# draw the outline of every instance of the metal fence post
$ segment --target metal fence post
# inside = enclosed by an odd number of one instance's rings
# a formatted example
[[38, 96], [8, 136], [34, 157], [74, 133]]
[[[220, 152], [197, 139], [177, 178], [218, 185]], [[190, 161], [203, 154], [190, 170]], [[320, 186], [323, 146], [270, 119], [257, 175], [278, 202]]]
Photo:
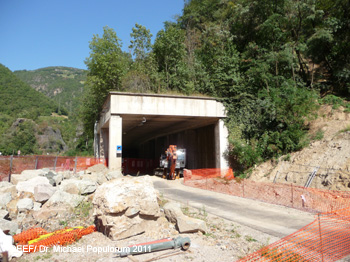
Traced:
[[244, 198], [245, 196], [245, 190], [244, 183], [245, 179], [242, 179], [243, 193], [242, 191], [243, 195], [242, 197]]
[[10, 160], [10, 171], [9, 175], [8, 182], [11, 182], [12, 169], [13, 165], [13, 155], [11, 155]]
[[54, 163], [54, 171], [56, 171], [57, 160], [58, 156], [56, 156]]
[[35, 163], [35, 169], [37, 169], [38, 161], [38, 156], [36, 156]]
[[294, 206], [294, 200], [293, 187], [293, 183], [291, 183], [291, 197], [292, 209]]
[[319, 228], [320, 242], [321, 256], [322, 260], [320, 261], [324, 262], [323, 253], [323, 246], [322, 235], [321, 228], [320, 217], [320, 213], [318, 213], [318, 220]]

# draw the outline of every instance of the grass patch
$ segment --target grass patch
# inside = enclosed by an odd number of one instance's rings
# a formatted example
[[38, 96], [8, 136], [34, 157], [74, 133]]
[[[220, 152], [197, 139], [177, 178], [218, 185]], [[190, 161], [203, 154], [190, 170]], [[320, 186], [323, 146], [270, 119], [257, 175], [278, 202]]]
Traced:
[[91, 202], [87, 202], [84, 201], [80, 202], [78, 206], [74, 208], [74, 214], [79, 217], [83, 217], [85, 218], [89, 216], [93, 206]]

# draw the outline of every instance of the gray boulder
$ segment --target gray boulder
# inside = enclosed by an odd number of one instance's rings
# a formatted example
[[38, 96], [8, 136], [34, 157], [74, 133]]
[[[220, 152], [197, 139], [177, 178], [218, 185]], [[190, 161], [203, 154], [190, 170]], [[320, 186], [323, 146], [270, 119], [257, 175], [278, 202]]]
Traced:
[[111, 171], [107, 173], [106, 174], [105, 176], [108, 181], [115, 179], [121, 178], [123, 177], [123, 173], [122, 175], [121, 171], [115, 170], [116, 171]]
[[6, 193], [10, 192], [12, 197], [12, 198], [16, 197], [17, 193], [16, 186], [11, 183], [3, 181], [1, 182], [0, 183], [0, 194], [5, 193]]
[[97, 187], [95, 182], [90, 180], [85, 180], [71, 179], [67, 179], [69, 180], [64, 180], [61, 182], [60, 189], [71, 194], [78, 194], [82, 195], [89, 194], [95, 192], [95, 191]]
[[6, 218], [9, 214], [9, 212], [8, 211], [4, 209], [0, 209], [0, 219]]
[[34, 205], [33, 200], [29, 198], [25, 198], [18, 200], [17, 204], [17, 208], [19, 212], [21, 212], [33, 209]]
[[203, 233], [207, 232], [207, 228], [206, 223], [202, 220], [189, 217], [183, 214], [181, 207], [179, 203], [169, 202], [163, 206], [164, 212], [166, 217], [170, 222], [175, 223], [180, 233], [194, 233], [199, 231]]
[[164, 212], [166, 217], [169, 221], [173, 223], [177, 223], [178, 216], [179, 217], [184, 216], [184, 215], [181, 209], [181, 205], [179, 203], [171, 202], [167, 202], [163, 207]]
[[189, 217], [184, 215], [177, 218], [177, 224], [176, 224], [178, 228], [180, 233], [194, 233], [199, 231], [203, 233], [205, 233], [207, 232], [207, 228], [206, 223], [202, 220]]
[[46, 201], [53, 195], [56, 190], [51, 184], [40, 184], [35, 186], [34, 189], [34, 197], [35, 201], [42, 203]]
[[57, 203], [60, 204], [67, 204], [74, 208], [75, 207], [79, 205], [79, 203], [83, 201], [84, 199], [84, 197], [76, 194], [71, 194], [64, 191], [58, 190], [57, 190], [44, 205], [46, 207], [50, 206]]
[[1, 193], [0, 196], [0, 208], [6, 209], [7, 204], [12, 200], [12, 196], [10, 192], [4, 192], [6, 193]]
[[16, 222], [7, 220], [0, 218], [0, 229], [3, 231], [9, 231], [10, 234], [16, 234], [18, 230], [18, 224]]
[[46, 177], [40, 176], [38, 176], [25, 181], [18, 182], [18, 183], [16, 186], [17, 191], [22, 192], [29, 192], [33, 194], [34, 194], [34, 190], [35, 186], [42, 184], [50, 185], [49, 181]]
[[115, 240], [129, 237], [133, 235], [159, 227], [157, 223], [161, 213], [157, 201], [157, 195], [152, 182], [149, 177], [141, 177], [135, 178], [125, 177], [120, 179], [116, 179], [105, 183], [98, 187], [93, 197], [94, 213], [98, 225], [101, 230], [108, 229], [108, 236]]

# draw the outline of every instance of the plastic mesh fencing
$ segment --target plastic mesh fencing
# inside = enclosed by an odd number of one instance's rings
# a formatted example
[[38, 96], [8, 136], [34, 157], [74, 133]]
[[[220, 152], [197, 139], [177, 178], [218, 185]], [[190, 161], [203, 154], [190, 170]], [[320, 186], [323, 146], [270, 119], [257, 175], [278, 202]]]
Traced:
[[23, 245], [28, 243], [28, 241], [32, 240], [39, 237], [40, 236], [48, 233], [47, 231], [42, 228], [32, 228], [27, 230], [13, 236], [13, 239], [15, 243], [18, 243]]
[[247, 261], [284, 261], [288, 262], [297, 261], [307, 262], [312, 261], [336, 261], [350, 254], [350, 215], [349, 210], [342, 210], [335, 213], [329, 213], [319, 214], [316, 220], [308, 225], [296, 232], [243, 258], [239, 260], [240, 262]]
[[232, 195], [240, 197], [252, 199], [312, 212], [319, 212], [315, 221], [296, 232], [239, 260], [240, 261], [284, 261], [288, 262], [297, 261], [336, 261], [350, 254], [350, 192], [324, 190], [312, 188], [307, 188], [290, 184], [285, 184], [258, 182], [245, 179], [224, 179], [220, 177], [212, 177], [203, 175], [204, 179], [197, 179], [201, 176], [197, 174], [198, 170], [185, 170], [184, 175], [184, 184], [190, 186]]
[[215, 177], [194, 175], [192, 174], [197, 174], [198, 170], [185, 170], [184, 175], [184, 184], [190, 186], [213, 191], [232, 195], [266, 202], [285, 206], [311, 212], [332, 212], [350, 206], [350, 192], [346, 191], [334, 191], [302, 187], [291, 184], [286, 184], [259, 182], [245, 179], [226, 179], [219, 176]]
[[233, 170], [231, 168], [227, 169], [213, 168], [208, 168], [206, 169], [199, 169], [191, 170], [185, 169], [184, 172], [184, 181], [185, 183], [189, 181], [200, 180], [205, 180], [211, 178], [220, 178], [226, 180], [230, 180], [234, 178]]
[[53, 156], [37, 156], [0, 156], [0, 181], [8, 181], [10, 174], [20, 174], [24, 170], [29, 170], [47, 168], [56, 171], [71, 171], [78, 172], [86, 169], [91, 166], [98, 164], [102, 164], [107, 165], [105, 159], [98, 158], [80, 157]]
[[[17, 245], [21, 245], [23, 250], [24, 251], [29, 253], [36, 252], [42, 250], [42, 247], [51, 247], [57, 245], [62, 246], [72, 244], [83, 236], [91, 233], [96, 231], [96, 227], [94, 225], [84, 228], [68, 228], [60, 230], [55, 231], [55, 232], [44, 235], [42, 234], [29, 240], [28, 237], [29, 235], [34, 236], [32, 233], [33, 230], [39, 230], [37, 229], [30, 229], [25, 231], [20, 234], [13, 237], [15, 242], [17, 242]], [[15, 239], [19, 239], [22, 240], [18, 242]], [[23, 236], [27, 236], [25, 238]], [[25, 239], [28, 241], [23, 240]]]

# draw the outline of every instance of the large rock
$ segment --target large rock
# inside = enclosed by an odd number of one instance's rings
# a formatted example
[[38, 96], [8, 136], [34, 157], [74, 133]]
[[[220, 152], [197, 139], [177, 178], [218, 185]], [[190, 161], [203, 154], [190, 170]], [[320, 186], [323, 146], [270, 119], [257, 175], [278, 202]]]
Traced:
[[205, 233], [207, 232], [207, 228], [206, 223], [202, 220], [189, 217], [184, 215], [177, 218], [177, 226], [179, 230], [180, 233], [194, 233], [199, 231], [203, 233]]
[[44, 175], [49, 181], [49, 182], [52, 186], [56, 186], [56, 180], [54, 179], [57, 175], [57, 173], [53, 171], [50, 171]]
[[17, 208], [19, 212], [21, 212], [33, 209], [34, 205], [33, 200], [29, 198], [22, 198], [24, 199], [20, 199], [17, 203]]
[[1, 181], [3, 182], [0, 182], [0, 194], [6, 193], [10, 192], [12, 197], [12, 198], [16, 197], [17, 193], [16, 186], [11, 183], [5, 181]]
[[43, 184], [50, 185], [49, 180], [45, 177], [41, 176], [37, 176], [26, 181], [18, 182], [18, 184], [16, 186], [17, 191], [22, 192], [29, 192], [33, 194], [34, 194], [34, 188], [38, 185]]
[[88, 180], [68, 179], [69, 180], [64, 180], [61, 182], [60, 189], [71, 194], [78, 194], [83, 195], [93, 193], [96, 189], [96, 184], [94, 181]]
[[207, 231], [207, 227], [205, 222], [199, 219], [192, 218], [187, 216], [182, 213], [181, 207], [179, 203], [169, 202], [168, 202], [163, 207], [165, 215], [170, 222], [175, 223], [180, 233], [192, 233], [200, 231], [200, 232], [204, 233]]
[[7, 204], [12, 200], [12, 196], [10, 192], [5, 192], [7, 193], [1, 193], [0, 196], [0, 208], [6, 209]]
[[9, 213], [8, 211], [4, 209], [0, 209], [0, 219], [2, 219], [8, 217]]
[[92, 166], [86, 169], [85, 172], [86, 174], [99, 173], [104, 173], [108, 172], [109, 169], [104, 165], [102, 164], [98, 164], [93, 166]]
[[92, 181], [96, 184], [100, 185], [108, 181], [103, 173], [93, 173], [89, 174], [81, 174], [80, 177], [83, 180], [87, 180]]
[[3, 219], [0, 218], [0, 229], [5, 232], [8, 231], [9, 231], [10, 234], [16, 234], [18, 230], [18, 224], [16, 222]]
[[53, 195], [56, 190], [51, 184], [40, 184], [34, 187], [34, 197], [35, 201], [40, 202], [42, 203], [46, 201]]
[[113, 239], [116, 240], [128, 237], [149, 230], [157, 226], [157, 221], [161, 213], [157, 201], [156, 191], [153, 186], [153, 184], [149, 177], [141, 177], [137, 178], [125, 177], [124, 178], [112, 180], [103, 184], [96, 190], [93, 201], [94, 209], [94, 214], [96, 217], [99, 229]]
[[11, 182], [15, 185], [16, 185], [20, 182], [26, 181], [33, 178], [40, 176], [44, 176], [49, 172], [46, 170], [39, 169], [37, 170], [25, 170], [20, 174], [12, 174], [11, 177]]
[[63, 204], [67, 204], [74, 208], [75, 207], [79, 205], [79, 203], [83, 201], [85, 197], [74, 194], [71, 194], [64, 191], [58, 190], [57, 190], [44, 205], [46, 207], [56, 204], [58, 204], [62, 203]]
[[111, 171], [107, 173], [106, 174], [105, 176], [108, 181], [119, 178], [122, 178], [123, 177], [123, 173], [122, 175], [121, 171], [115, 170], [113, 171]]
[[72, 214], [71, 213], [70, 208], [71, 210], [71, 206], [67, 204], [64, 204], [60, 203], [59, 205], [55, 206], [45, 206], [42, 208], [33, 212], [33, 218], [39, 223], [51, 220], [51, 219], [55, 219], [59, 220], [67, 217]]
[[53, 176], [53, 180], [55, 181], [55, 185], [57, 186], [61, 183], [63, 179], [63, 175], [59, 173], [55, 176]]
[[169, 221], [173, 223], [177, 223], [177, 218], [183, 216], [184, 216], [183, 212], [182, 212], [180, 203], [171, 202], [167, 202], [163, 207], [164, 212], [166, 217]]

